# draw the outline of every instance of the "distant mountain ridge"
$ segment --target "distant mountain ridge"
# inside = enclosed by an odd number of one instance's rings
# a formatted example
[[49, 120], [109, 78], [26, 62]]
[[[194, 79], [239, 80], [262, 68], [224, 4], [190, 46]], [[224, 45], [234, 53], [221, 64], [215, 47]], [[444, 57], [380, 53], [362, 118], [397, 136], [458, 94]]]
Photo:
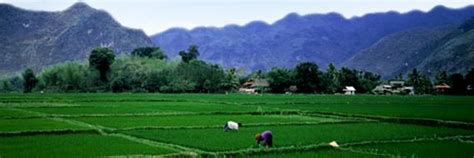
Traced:
[[371, 46], [365, 49], [343, 64], [349, 67], [377, 73], [387, 78], [391, 78], [400, 74], [404, 75], [411, 70], [415, 68], [430, 76], [434, 76], [441, 71], [445, 71], [449, 73], [466, 73], [470, 68], [474, 68], [474, 16], [471, 19], [466, 21], [460, 26], [428, 27], [417, 28], [388, 35]]
[[151, 36], [154, 42], [165, 50], [170, 57], [176, 57], [178, 51], [186, 49], [189, 44], [199, 44], [202, 59], [229, 67], [244, 68], [248, 70], [268, 69], [276, 66], [291, 67], [299, 62], [308, 61], [316, 62], [319, 66], [324, 68], [327, 64], [332, 63], [341, 66], [362, 50], [369, 47], [385, 36], [395, 33], [416, 28], [426, 27], [457, 26], [470, 17], [474, 15], [474, 5], [459, 9], [451, 9], [441, 6], [437, 6], [428, 12], [414, 11], [402, 14], [395, 12], [378, 13], [368, 14], [364, 16], [347, 19], [336, 13], [300, 15], [293, 13], [288, 15], [272, 24], [256, 21], [243, 26], [229, 25], [221, 28], [209, 27], [200, 27], [190, 30], [175, 28]]
[[436, 75], [436, 73], [442, 71], [446, 71], [452, 73], [463, 73], [467, 72], [470, 68], [474, 68], [474, 17], [468, 21], [464, 22], [470, 27], [463, 28], [463, 26], [460, 27], [446, 36], [442, 39], [436, 42], [430, 47], [422, 51], [426, 51], [431, 52], [429, 56], [418, 65], [417, 64], [416, 68], [423, 71], [429, 75]]
[[140, 30], [130, 29], [122, 26], [117, 22], [106, 12], [101, 10], [97, 10], [84, 3], [77, 3], [65, 10], [57, 12], [31, 11], [22, 9], [6, 4], [0, 4], [0, 74], [10, 73], [28, 68], [32, 68], [38, 71], [45, 66], [72, 60], [82, 60], [86, 59], [92, 49], [101, 46], [106, 46], [111, 48], [117, 53], [127, 53], [136, 47], [147, 46], [154, 46], [154, 43]]
[[45, 66], [72, 60], [85, 60], [93, 48], [104, 46], [112, 48], [117, 54], [128, 53], [135, 48], [147, 46], [160, 46], [170, 58], [177, 57], [180, 50], [185, 50], [190, 44], [197, 44], [200, 48], [200, 59], [228, 67], [241, 68], [249, 71], [260, 70], [267, 70], [273, 67], [292, 67], [301, 62], [308, 61], [315, 62], [323, 69], [330, 63], [379, 73], [386, 78], [400, 73], [404, 74], [412, 68], [417, 68], [431, 76], [439, 70], [462, 72], [473, 66], [474, 60], [474, 31], [459, 30], [458, 26], [474, 15], [474, 5], [458, 9], [450, 9], [439, 5], [428, 12], [414, 11], [401, 14], [397, 12], [374, 13], [348, 19], [337, 13], [300, 15], [292, 13], [271, 24], [259, 21], [253, 21], [243, 26], [229, 25], [221, 28], [211, 27], [200, 27], [190, 30], [176, 28], [148, 37], [140, 30], [123, 27], [106, 12], [92, 8], [84, 3], [77, 3], [65, 10], [57, 12], [29, 11], [6, 4], [0, 4], [0, 75], [16, 72], [29, 68], [39, 71]]
[[415, 67], [431, 54], [431, 51], [423, 51], [423, 49], [427, 49], [434, 43], [442, 39], [449, 34], [456, 30], [456, 26], [440, 26], [438, 27], [420, 27], [407, 30], [387, 35], [369, 47], [362, 50], [351, 58], [346, 61], [343, 65], [348, 67], [373, 72], [389, 78], [400, 74], [404, 74]]

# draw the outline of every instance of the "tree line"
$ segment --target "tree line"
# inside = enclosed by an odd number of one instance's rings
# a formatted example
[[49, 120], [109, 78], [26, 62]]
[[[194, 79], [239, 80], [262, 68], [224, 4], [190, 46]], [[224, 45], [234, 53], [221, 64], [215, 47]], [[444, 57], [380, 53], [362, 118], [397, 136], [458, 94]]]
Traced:
[[[256, 71], [246, 75], [234, 68], [225, 69], [217, 65], [198, 60], [200, 54], [196, 45], [191, 45], [188, 49], [178, 52], [182, 60], [170, 60], [159, 47], [150, 47], [138, 48], [132, 51], [130, 56], [124, 57], [116, 57], [110, 48], [97, 48], [92, 50], [87, 63], [75, 62], [68, 62], [45, 68], [38, 76], [30, 69], [25, 70], [21, 76], [16, 76], [0, 80], [0, 92], [22, 91], [26, 93], [33, 92], [128, 92], [193, 93], [213, 93], [236, 92], [244, 82], [260, 79], [268, 80], [269, 87], [265, 90], [272, 93], [284, 93], [288, 92], [303, 93], [314, 93], [327, 94], [342, 93], [345, 86], [352, 86], [360, 93], [370, 93], [378, 85], [389, 82], [381, 80], [381, 75], [344, 67], [338, 69], [331, 63], [324, 71], [320, 70], [317, 64], [310, 62], [303, 62], [290, 69], [288, 68], [276, 67], [266, 72]], [[450, 94], [469, 94], [473, 92], [467, 89], [468, 85], [474, 85], [474, 68], [465, 75], [457, 73], [448, 75], [445, 71], [439, 73], [432, 82], [429, 77], [414, 69], [408, 74], [405, 80], [401, 74], [392, 79], [406, 81], [406, 84], [414, 87], [417, 94], [432, 94], [434, 85], [444, 83], [451, 85]]]
[[32, 69], [25, 70], [21, 76], [10, 77], [1, 81], [0, 89], [2, 92], [21, 91], [26, 93], [33, 92], [138, 92], [188, 93], [211, 93], [231, 91], [236, 91], [240, 84], [236, 72], [232, 70], [225, 70], [218, 65], [207, 63], [197, 59], [199, 55], [198, 46], [192, 45], [186, 50], [180, 51], [181, 61], [176, 60], [170, 61], [162, 50], [158, 47], [150, 47], [138, 48], [132, 51], [130, 56], [124, 57], [116, 57], [112, 49], [106, 48], [97, 48], [92, 50], [87, 63], [75, 62], [68, 62], [61, 64], [57, 64], [44, 69], [39, 75], [35, 74]]
[[[380, 83], [381, 78], [379, 75], [369, 72], [360, 71], [343, 67], [339, 71], [333, 64], [329, 64], [325, 72], [319, 70], [319, 68], [317, 64], [310, 62], [304, 62], [297, 65], [294, 69], [280, 68], [274, 68], [266, 74], [266, 78], [268, 79], [270, 91], [274, 93], [282, 93], [292, 91], [302, 93], [324, 93], [331, 94], [341, 92], [345, 86], [352, 86], [356, 88], [359, 93], [367, 93]], [[292, 90], [289, 87], [297, 87]]]

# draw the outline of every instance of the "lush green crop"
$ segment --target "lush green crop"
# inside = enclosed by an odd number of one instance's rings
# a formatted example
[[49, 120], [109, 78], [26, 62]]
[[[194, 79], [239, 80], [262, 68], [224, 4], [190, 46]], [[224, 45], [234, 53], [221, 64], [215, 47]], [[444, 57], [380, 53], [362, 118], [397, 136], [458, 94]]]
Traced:
[[[384, 116], [406, 118], [417, 118], [460, 121], [474, 123], [474, 97], [436, 96], [347, 96], [325, 95], [281, 95], [267, 94], [261, 95], [225, 94], [122, 94], [0, 94], [0, 138], [0, 157], [88, 157], [122, 155], [152, 155], [186, 151], [209, 154], [243, 154], [248, 153], [263, 157], [374, 157], [386, 156], [427, 157], [472, 157], [474, 138], [463, 137], [458, 140], [418, 140], [414, 143], [403, 143], [416, 138], [436, 138], [448, 136], [474, 136], [474, 130], [445, 127], [435, 123], [426, 126], [415, 120], [419, 125], [407, 125], [402, 122], [390, 123], [384, 120], [365, 122], [350, 116]], [[256, 144], [254, 140], [255, 134], [270, 129], [274, 135], [274, 147], [268, 153]], [[222, 126], [228, 120], [242, 122], [245, 126], [238, 131], [224, 132]], [[319, 148], [331, 141], [336, 141], [342, 146], [341, 150]], [[455, 126], [461, 123], [449, 122]], [[467, 128], [472, 126], [461, 126]]]
[[23, 111], [11, 109], [4, 107], [0, 107], [0, 118], [17, 117], [22, 117], [35, 116], [36, 114], [31, 113]]
[[[222, 129], [187, 129], [173, 130], [167, 129], [123, 131], [124, 133], [155, 140], [183, 145], [208, 150], [232, 150], [250, 148], [255, 147], [254, 137], [256, 133], [266, 130], [272, 130], [274, 137], [274, 146], [298, 146], [312, 144], [327, 143], [332, 141], [336, 141], [342, 143], [377, 140], [408, 139], [412, 139], [418, 137], [428, 137], [452, 135], [465, 135], [474, 134], [474, 131], [439, 127], [440, 128], [411, 125], [405, 125], [382, 123], [356, 123], [352, 124], [331, 124], [311, 125], [289, 126], [268, 126], [243, 128], [236, 132], [223, 132]], [[207, 138], [199, 141], [195, 141], [196, 138]]]
[[463, 104], [456, 104], [448, 102], [428, 103], [409, 101], [404, 102], [403, 100], [411, 100], [409, 99], [401, 99], [401, 101], [391, 101], [383, 102], [384, 98], [380, 98], [380, 100], [375, 100], [372, 102], [361, 102], [355, 101], [344, 103], [333, 103], [329, 102], [325, 103], [308, 103], [291, 105], [287, 104], [270, 104], [264, 105], [267, 107], [285, 109], [296, 109], [300, 110], [320, 112], [341, 113], [353, 115], [368, 115], [389, 116], [396, 117], [419, 118], [450, 120], [474, 122], [474, 115], [472, 115], [472, 111], [474, 111], [474, 102], [469, 102], [467, 101]]
[[130, 155], [152, 155], [165, 154], [175, 152], [168, 149], [152, 147], [142, 144], [117, 137], [96, 135], [92, 134], [83, 134], [79, 135], [70, 135], [48, 136], [26, 136], [4, 137], [0, 138], [0, 156], [5, 158], [12, 157], [69, 157], [90, 157], [107, 156]]
[[268, 96], [268, 98], [259, 102], [247, 102], [241, 104], [259, 105], [273, 108], [286, 109], [295, 109], [307, 111], [344, 113], [348, 114], [365, 115], [376, 115], [400, 117], [421, 118], [452, 120], [465, 121], [474, 122], [474, 117], [471, 113], [474, 109], [474, 97], [432, 96], [336, 96], [330, 95], [332, 96], [312, 96], [314, 97], [301, 96], [278, 102], [270, 98], [275, 96]]
[[64, 122], [41, 118], [32, 118], [30, 119], [0, 119], [0, 132], [22, 131], [36, 131], [47, 130], [66, 129], [88, 129], [85, 127], [83, 127], [66, 123]]
[[424, 157], [435, 158], [440, 157], [438, 158], [455, 157], [474, 157], [474, 144], [466, 143], [462, 143], [458, 141], [424, 141], [426, 142], [402, 143], [392, 143], [380, 144], [364, 146], [357, 146], [352, 148], [355, 150], [367, 152], [373, 152], [377, 153], [395, 155], [405, 157]]
[[330, 118], [313, 117], [293, 115], [179, 115], [177, 116], [146, 116], [124, 117], [91, 117], [73, 118], [76, 120], [98, 125], [109, 127], [118, 128], [148, 126], [173, 127], [188, 126], [208, 126], [219, 127], [223, 126], [225, 122], [232, 120], [238, 122], [243, 123], [244, 127], [247, 125], [252, 125], [266, 123], [302, 123], [307, 122], [311, 123], [328, 122], [337, 122], [343, 120], [339, 120]]
[[367, 153], [361, 153], [346, 151], [335, 149], [323, 149], [325, 150], [321, 150], [310, 152], [299, 152], [279, 153], [275, 153], [271, 154], [261, 155], [251, 156], [254, 157], [262, 157], [268, 158], [266, 157], [279, 158], [289, 158], [293, 157], [304, 158], [337, 158], [341, 157], [346, 158], [374, 158], [378, 157], [378, 158], [382, 157], [386, 157], [387, 156], [369, 154]]
[[261, 111], [271, 111], [271, 108], [259, 108], [255, 106], [235, 105], [229, 105], [212, 103], [176, 102], [104, 102], [106, 103], [98, 102], [89, 102], [85, 103], [76, 103], [84, 106], [76, 106], [70, 107], [66, 106], [62, 107], [48, 107], [22, 108], [27, 110], [51, 114], [113, 114], [136, 113], [179, 113], [185, 112], [189, 113], [198, 112], [238, 112]]
[[[345, 96], [323, 95], [276, 95], [270, 94], [261, 96], [257, 95], [248, 95], [234, 94], [230, 95], [212, 94], [201, 95], [199, 94], [49, 94], [44, 96], [37, 94], [30, 94], [23, 98], [10, 94], [2, 97], [2, 102], [15, 101], [52, 102], [73, 103], [76, 105], [84, 105], [88, 107], [61, 109], [36, 109], [42, 112], [60, 114], [95, 113], [146, 112], [192, 112], [215, 111], [254, 111], [259, 108], [265, 110], [276, 110], [273, 108], [343, 113], [350, 114], [375, 115], [402, 117], [439, 119], [465, 121], [474, 122], [474, 115], [470, 115], [474, 108], [474, 97], [446, 96]], [[111, 111], [107, 106], [103, 109], [95, 108], [99, 105], [113, 105], [122, 106], [115, 111]], [[139, 105], [141, 110], [133, 109], [132, 105]], [[236, 105], [248, 105], [245, 108]], [[225, 103], [224, 105], [215, 103]], [[157, 107], [153, 105], [161, 105]]]

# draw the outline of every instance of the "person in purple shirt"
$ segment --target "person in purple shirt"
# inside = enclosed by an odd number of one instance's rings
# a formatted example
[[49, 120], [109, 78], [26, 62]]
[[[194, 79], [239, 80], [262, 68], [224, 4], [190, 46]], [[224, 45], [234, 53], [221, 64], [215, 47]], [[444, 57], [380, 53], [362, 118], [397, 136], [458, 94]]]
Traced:
[[268, 147], [272, 147], [272, 132], [268, 130], [261, 133], [258, 133], [256, 136], [256, 140], [257, 144], [263, 143], [262, 144], [262, 145], [268, 148]]

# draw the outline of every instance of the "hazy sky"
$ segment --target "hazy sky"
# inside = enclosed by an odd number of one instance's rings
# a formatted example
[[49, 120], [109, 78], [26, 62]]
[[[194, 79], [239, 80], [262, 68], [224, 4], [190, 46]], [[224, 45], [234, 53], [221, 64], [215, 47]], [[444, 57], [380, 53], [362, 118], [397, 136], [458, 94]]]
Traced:
[[[355, 16], [359, 16], [373, 12], [383, 12], [393, 10], [401, 12], [405, 12], [415, 9], [426, 11], [437, 5], [443, 5], [452, 8], [458, 8], [474, 4], [474, 0], [80, 0], [95, 8], [106, 10], [109, 13], [124, 26], [143, 29], [149, 36], [172, 27], [177, 27], [192, 28], [198, 26], [215, 26], [220, 27], [230, 24], [236, 24], [243, 25], [254, 20], [260, 20], [271, 23], [283, 17], [287, 14], [292, 12], [296, 12], [302, 15], [312, 13], [317, 13], [338, 12], [349, 18]], [[8, 3], [23, 8], [35, 10], [58, 11], [64, 10], [79, 0], [0, 0], [0, 3]]]

